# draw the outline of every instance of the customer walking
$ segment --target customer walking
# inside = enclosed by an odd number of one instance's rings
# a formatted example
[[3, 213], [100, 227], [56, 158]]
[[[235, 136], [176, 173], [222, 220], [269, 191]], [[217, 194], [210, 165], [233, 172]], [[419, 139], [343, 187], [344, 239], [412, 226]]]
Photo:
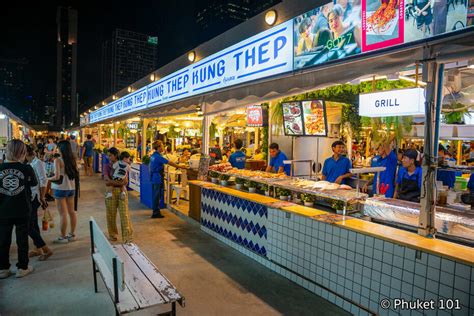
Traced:
[[[60, 236], [52, 242], [59, 243], [67, 243], [76, 240], [75, 229], [76, 231], [77, 217], [74, 207], [74, 197], [76, 193], [76, 182], [79, 177], [76, 161], [73, 156], [70, 143], [66, 140], [62, 140], [58, 144], [60, 154], [59, 158], [55, 159], [54, 166], [54, 176], [48, 179], [52, 182], [53, 195], [57, 202], [58, 212], [60, 216]], [[66, 235], [68, 224], [68, 216], [70, 223], [70, 232]]]
[[37, 180], [34, 172], [31, 166], [21, 163], [25, 160], [26, 152], [26, 146], [21, 140], [13, 140], [8, 142], [6, 149], [6, 161], [0, 164], [0, 278], [6, 278], [13, 274], [10, 269], [9, 254], [12, 238], [13, 227], [15, 227], [16, 239], [18, 250], [17, 277], [24, 277], [33, 271], [33, 267], [29, 266], [28, 249], [28, 232], [29, 218], [31, 211], [31, 187], [37, 186]]
[[84, 142], [83, 147], [83, 151], [82, 156], [84, 163], [84, 167], [85, 175], [87, 176], [89, 172], [90, 177], [91, 176], [93, 175], [93, 154], [94, 154], [93, 150], [94, 146], [94, 142], [92, 140], [92, 135], [88, 134], [90, 135], [87, 135], [87, 140]]
[[38, 209], [41, 205], [45, 209], [47, 205], [45, 198], [47, 184], [47, 180], [44, 162], [37, 158], [36, 154], [32, 146], [27, 146], [27, 151], [26, 158], [29, 164], [34, 170], [38, 183], [35, 187], [32, 188], [32, 208], [28, 233], [34, 244], [36, 249], [29, 252], [29, 257], [40, 256], [38, 261], [43, 261], [49, 258], [53, 253], [51, 249], [46, 244], [41, 236], [38, 221]]
[[[128, 173], [122, 180], [114, 180], [114, 170], [113, 166], [119, 159], [119, 152], [114, 146], [108, 150], [109, 163], [104, 166], [104, 176], [106, 187], [112, 187], [112, 192], [105, 197], [107, 225], [109, 237], [110, 241], [117, 241], [118, 235], [118, 231], [116, 221], [117, 211], [118, 209], [121, 224], [122, 240], [123, 243], [128, 243], [132, 241], [133, 237], [133, 230], [129, 213], [128, 204], [128, 193], [125, 187], [128, 182]], [[120, 198], [123, 191], [124, 195]]]

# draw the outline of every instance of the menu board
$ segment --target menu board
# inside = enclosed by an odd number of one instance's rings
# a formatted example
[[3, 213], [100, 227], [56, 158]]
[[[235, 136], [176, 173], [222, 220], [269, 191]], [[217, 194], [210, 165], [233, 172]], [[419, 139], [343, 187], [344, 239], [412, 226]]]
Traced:
[[350, 56], [404, 44], [409, 44], [422, 39], [429, 39], [438, 35], [456, 31], [473, 26], [474, 0], [459, 1], [443, 0], [419, 0], [415, 1], [407, 0], [333, 0], [303, 14], [293, 19], [294, 41], [294, 70], [326, 63], [327, 61], [340, 60]]
[[286, 136], [303, 136], [304, 134], [302, 107], [300, 101], [294, 102], [282, 103], [283, 111], [283, 118], [284, 132]]
[[304, 134], [307, 136], [327, 136], [327, 124], [325, 104], [323, 100], [311, 100], [307, 101], [301, 101], [303, 112], [304, 130], [305, 130]]
[[309, 100], [305, 101], [296, 101], [283, 103], [283, 125], [286, 136], [327, 136], [328, 130], [327, 126], [326, 105], [323, 100]]

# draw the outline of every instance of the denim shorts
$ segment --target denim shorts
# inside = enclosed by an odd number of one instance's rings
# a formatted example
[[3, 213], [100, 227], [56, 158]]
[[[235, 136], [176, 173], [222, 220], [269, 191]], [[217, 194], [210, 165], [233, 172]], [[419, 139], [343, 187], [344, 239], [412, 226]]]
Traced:
[[53, 190], [53, 197], [57, 199], [70, 197], [74, 197], [75, 193], [75, 190]]

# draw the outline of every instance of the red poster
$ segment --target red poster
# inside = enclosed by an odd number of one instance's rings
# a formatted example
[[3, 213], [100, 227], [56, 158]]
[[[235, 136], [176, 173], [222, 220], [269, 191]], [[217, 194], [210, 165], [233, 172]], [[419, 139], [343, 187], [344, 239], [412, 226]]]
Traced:
[[252, 127], [262, 127], [263, 125], [263, 111], [262, 106], [256, 105], [250, 105], [252, 106], [247, 106], [246, 112], [247, 120], [247, 126]]
[[362, 51], [365, 52], [385, 48], [404, 43], [404, 0], [362, 0]]

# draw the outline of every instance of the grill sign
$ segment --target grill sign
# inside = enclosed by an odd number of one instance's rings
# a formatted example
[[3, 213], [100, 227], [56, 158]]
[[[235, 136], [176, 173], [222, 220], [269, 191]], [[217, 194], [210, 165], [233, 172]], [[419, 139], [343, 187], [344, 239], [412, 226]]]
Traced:
[[409, 89], [404, 89], [380, 92], [375, 93], [361, 94], [359, 97], [359, 115], [369, 117], [383, 117], [400, 116], [423, 115], [425, 114], [424, 106], [425, 102], [424, 90], [421, 88], [413, 88]]

